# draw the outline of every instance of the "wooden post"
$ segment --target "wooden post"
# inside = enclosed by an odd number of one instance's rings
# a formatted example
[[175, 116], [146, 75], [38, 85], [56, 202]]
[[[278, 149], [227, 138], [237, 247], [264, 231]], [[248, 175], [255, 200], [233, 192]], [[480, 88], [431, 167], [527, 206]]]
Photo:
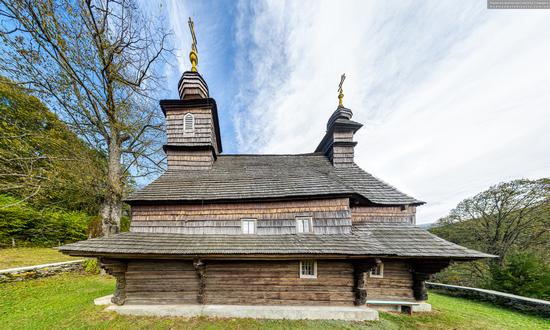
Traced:
[[116, 278], [116, 286], [115, 291], [111, 300], [114, 304], [119, 305], [123, 305], [126, 300], [126, 282], [125, 275], [127, 268], [127, 263], [123, 261], [102, 258], [100, 259], [101, 267], [105, 269], [108, 273]]
[[449, 266], [451, 260], [431, 260], [418, 260], [411, 263], [411, 270], [413, 282], [412, 286], [414, 298], [418, 301], [425, 301], [428, 299], [428, 295], [425, 283], [425, 281], [429, 279], [430, 275], [436, 273]]
[[197, 297], [197, 300], [199, 304], [205, 304], [206, 302], [206, 266], [204, 262], [200, 259], [196, 259], [193, 261], [193, 265], [198, 277], [199, 281]]
[[428, 299], [428, 295], [425, 283], [425, 281], [429, 278], [430, 274], [415, 272], [413, 272], [413, 284], [412, 286], [414, 298], [418, 301], [425, 301]]
[[366, 276], [369, 271], [382, 261], [376, 257], [376, 259], [362, 260], [354, 263], [354, 283], [355, 301], [355, 305], [358, 306], [366, 305], [367, 298], [366, 281]]

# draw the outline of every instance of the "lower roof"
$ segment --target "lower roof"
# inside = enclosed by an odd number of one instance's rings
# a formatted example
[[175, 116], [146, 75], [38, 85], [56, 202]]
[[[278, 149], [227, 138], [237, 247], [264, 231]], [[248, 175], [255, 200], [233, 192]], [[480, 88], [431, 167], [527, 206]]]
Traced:
[[351, 234], [324, 235], [308, 234], [276, 235], [200, 235], [126, 232], [109, 237], [97, 238], [61, 246], [59, 250], [64, 253], [77, 256], [110, 256], [123, 255], [127, 257], [161, 256], [177, 258], [199, 256], [240, 256], [263, 255], [267, 256], [286, 255], [312, 255], [357, 256], [404, 257], [468, 259], [485, 258], [494, 256], [469, 249], [444, 240], [413, 225], [393, 224], [363, 224], [355, 227]]

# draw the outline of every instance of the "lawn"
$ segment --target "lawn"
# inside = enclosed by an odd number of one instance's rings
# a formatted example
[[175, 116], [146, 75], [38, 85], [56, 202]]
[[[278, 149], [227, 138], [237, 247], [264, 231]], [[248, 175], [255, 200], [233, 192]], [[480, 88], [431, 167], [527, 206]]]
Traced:
[[434, 312], [429, 314], [418, 314], [412, 315], [381, 313], [381, 320], [377, 322], [309, 321], [259, 320], [248, 319], [166, 318], [121, 316], [115, 313], [102, 311], [103, 307], [93, 305], [92, 300], [97, 297], [112, 293], [115, 284], [111, 277], [96, 275], [65, 274], [48, 278], [16, 283], [0, 285], [0, 323], [4, 329], [224, 329], [364, 329], [550, 329], [550, 320], [522, 314], [482, 303], [435, 294], [431, 294], [429, 302], [433, 305]]
[[52, 248], [7, 248], [3, 249], [0, 249], [0, 269], [29, 266], [40, 264], [59, 262], [80, 259], [64, 255], [58, 251]]

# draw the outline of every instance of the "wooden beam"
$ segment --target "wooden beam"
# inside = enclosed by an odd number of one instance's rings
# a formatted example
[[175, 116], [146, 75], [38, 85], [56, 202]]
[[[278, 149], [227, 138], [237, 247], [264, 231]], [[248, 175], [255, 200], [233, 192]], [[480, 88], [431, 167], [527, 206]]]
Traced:
[[377, 258], [364, 260], [353, 262], [354, 272], [354, 283], [355, 301], [355, 305], [358, 306], [366, 305], [367, 298], [366, 279], [366, 274], [373, 268], [381, 262], [381, 260]]
[[116, 283], [115, 291], [111, 300], [114, 304], [119, 305], [123, 305], [126, 300], [126, 278], [125, 276], [127, 268], [127, 262], [113, 259], [101, 258], [100, 263], [101, 267], [106, 270], [107, 273], [115, 277]]
[[198, 277], [199, 281], [199, 283], [197, 295], [197, 299], [198, 303], [202, 304], [206, 304], [207, 300], [206, 293], [206, 264], [200, 259], [196, 259], [194, 260], [193, 261], [193, 265]]

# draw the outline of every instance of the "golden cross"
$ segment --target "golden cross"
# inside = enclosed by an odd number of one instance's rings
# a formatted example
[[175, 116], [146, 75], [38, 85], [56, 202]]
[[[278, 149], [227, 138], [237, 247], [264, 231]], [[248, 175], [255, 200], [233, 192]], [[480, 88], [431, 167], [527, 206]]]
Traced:
[[188, 22], [192, 38], [192, 49], [189, 55], [189, 58], [191, 62], [192, 66], [191, 71], [196, 72], [197, 72], [198, 57], [197, 42], [194, 29], [194, 23], [191, 18], [190, 16]]
[[344, 98], [343, 89], [342, 87], [345, 79], [346, 78], [345, 74], [346, 73], [342, 74], [340, 83], [338, 88], [339, 96], [338, 94], [339, 102], [339, 107], [343, 107], [343, 96]]

